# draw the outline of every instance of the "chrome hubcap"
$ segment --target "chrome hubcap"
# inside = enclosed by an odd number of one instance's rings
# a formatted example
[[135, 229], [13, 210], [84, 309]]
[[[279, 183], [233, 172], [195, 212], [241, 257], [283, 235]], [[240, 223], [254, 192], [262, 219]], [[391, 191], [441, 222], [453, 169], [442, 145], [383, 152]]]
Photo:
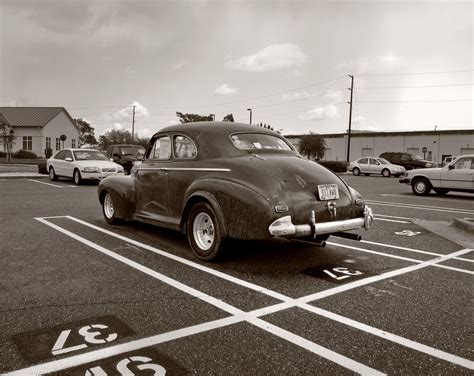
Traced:
[[214, 225], [212, 220], [210, 216], [206, 213], [200, 213], [194, 218], [193, 229], [193, 236], [197, 244], [200, 248], [204, 250], [208, 250], [212, 247], [214, 240]]
[[416, 191], [422, 193], [425, 189], [425, 184], [422, 182], [417, 182], [415, 186]]
[[51, 167], [50, 172], [50, 179], [52, 180], [54, 177], [54, 171]]
[[114, 210], [112, 198], [111, 198], [110, 194], [107, 194], [104, 200], [104, 212], [107, 218], [112, 218], [114, 214]]

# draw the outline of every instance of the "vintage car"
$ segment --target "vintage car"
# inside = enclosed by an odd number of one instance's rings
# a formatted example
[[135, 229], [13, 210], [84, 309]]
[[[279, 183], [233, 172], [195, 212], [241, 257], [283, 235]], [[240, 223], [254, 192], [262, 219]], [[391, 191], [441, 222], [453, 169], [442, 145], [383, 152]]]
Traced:
[[105, 154], [95, 149], [63, 149], [47, 160], [47, 169], [51, 181], [54, 181], [61, 177], [73, 178], [75, 184], [79, 185], [85, 180], [93, 180], [97, 181], [112, 175], [124, 174], [124, 170], [122, 166], [109, 160]]
[[408, 171], [405, 178], [398, 180], [402, 183], [411, 185], [414, 195], [428, 195], [432, 189], [438, 194], [442, 195], [452, 191], [467, 192], [474, 193], [474, 154], [459, 156], [447, 165], [441, 168], [431, 168]]
[[191, 249], [196, 257], [203, 260], [213, 260], [223, 247], [223, 241], [228, 238], [251, 239], [264, 239], [276, 237], [309, 239], [318, 244], [324, 245], [330, 234], [360, 240], [360, 235], [345, 231], [357, 229], [369, 229], [373, 218], [372, 212], [359, 194], [334, 173], [314, 162], [301, 157], [290, 142], [276, 132], [251, 125], [225, 122], [201, 122], [176, 125], [164, 128], [153, 136], [141, 164], [134, 166], [130, 176], [112, 177], [105, 179], [99, 184], [98, 193], [105, 220], [110, 224], [117, 224], [128, 218], [181, 231], [187, 235]]
[[406, 173], [405, 168], [401, 166], [393, 164], [383, 158], [378, 157], [362, 157], [355, 161], [350, 162], [348, 169], [350, 171], [356, 176], [360, 175], [362, 173], [366, 175], [373, 174], [381, 175], [384, 177], [389, 177], [392, 175], [397, 177]]

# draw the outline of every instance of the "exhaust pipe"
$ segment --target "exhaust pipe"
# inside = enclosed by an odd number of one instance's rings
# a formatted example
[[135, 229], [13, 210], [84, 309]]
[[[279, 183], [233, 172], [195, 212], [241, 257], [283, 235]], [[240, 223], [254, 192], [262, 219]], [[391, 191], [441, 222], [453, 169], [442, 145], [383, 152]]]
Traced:
[[347, 239], [359, 241], [362, 239], [361, 235], [357, 234], [341, 232], [337, 232], [330, 235], [334, 236]]

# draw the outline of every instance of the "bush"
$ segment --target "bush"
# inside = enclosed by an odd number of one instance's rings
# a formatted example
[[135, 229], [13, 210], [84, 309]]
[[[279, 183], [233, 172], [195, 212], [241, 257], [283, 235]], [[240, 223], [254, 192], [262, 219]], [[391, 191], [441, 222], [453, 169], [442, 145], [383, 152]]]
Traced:
[[35, 159], [37, 158], [36, 154], [29, 151], [23, 150], [22, 149], [12, 154], [13, 159], [14, 158], [23, 159]]
[[348, 163], [344, 161], [318, 161], [317, 163], [327, 168], [333, 172], [338, 173], [346, 172], [348, 167]]
[[45, 156], [46, 158], [50, 158], [52, 156], [53, 152], [52, 148], [46, 148], [44, 151]]
[[38, 173], [43, 174], [48, 174], [46, 163], [46, 161], [40, 161], [38, 164]]

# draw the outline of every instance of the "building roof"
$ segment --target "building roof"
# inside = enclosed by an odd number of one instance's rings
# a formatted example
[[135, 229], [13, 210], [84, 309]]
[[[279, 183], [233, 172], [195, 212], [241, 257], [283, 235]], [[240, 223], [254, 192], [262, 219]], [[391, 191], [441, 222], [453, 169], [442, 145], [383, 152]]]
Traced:
[[70, 120], [76, 126], [74, 119], [70, 115], [64, 107], [0, 107], [0, 112], [7, 121], [12, 127], [25, 127], [36, 126], [43, 127], [57, 115], [63, 111]]

